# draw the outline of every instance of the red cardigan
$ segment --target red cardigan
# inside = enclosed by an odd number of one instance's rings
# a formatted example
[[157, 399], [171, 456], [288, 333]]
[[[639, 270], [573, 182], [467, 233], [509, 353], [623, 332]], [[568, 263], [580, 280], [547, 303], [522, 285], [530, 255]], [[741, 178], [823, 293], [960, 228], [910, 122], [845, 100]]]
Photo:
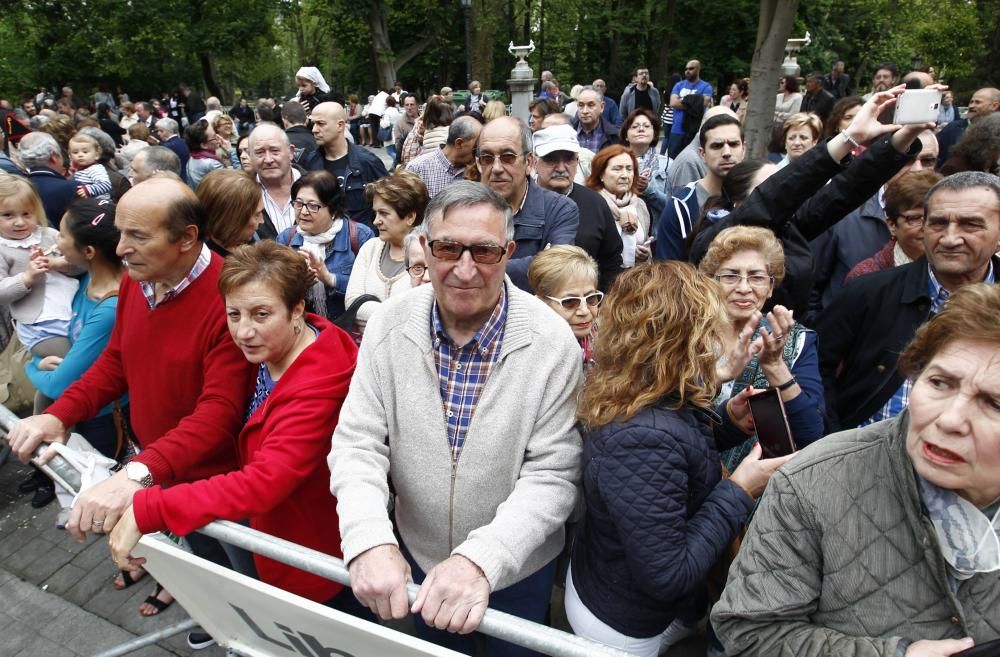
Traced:
[[[310, 314], [307, 321], [320, 330], [317, 340], [299, 355], [239, 434], [240, 470], [198, 482], [163, 488], [157, 486], [136, 492], [132, 502], [137, 523], [143, 534], [167, 529], [182, 536], [216, 519], [238, 520], [248, 518], [252, 528], [334, 556], [342, 556], [336, 502], [330, 491], [330, 475], [327, 462], [332, 436], [357, 360], [357, 348], [349, 335], [319, 316]], [[255, 554], [257, 570], [263, 581], [315, 601], [326, 602], [343, 588], [339, 584]]]
[[255, 369], [247, 362], [229, 334], [223, 300], [215, 287], [223, 260], [213, 253], [209, 267], [178, 296], [150, 309], [138, 283], [125, 276], [121, 282], [114, 329], [103, 353], [78, 381], [69, 387], [48, 410], [67, 426], [96, 416], [99, 410], [129, 391], [132, 428], [143, 452], [136, 459], [147, 465], [157, 485], [201, 479], [236, 468], [237, 458], [233, 438], [238, 432], [254, 380]]

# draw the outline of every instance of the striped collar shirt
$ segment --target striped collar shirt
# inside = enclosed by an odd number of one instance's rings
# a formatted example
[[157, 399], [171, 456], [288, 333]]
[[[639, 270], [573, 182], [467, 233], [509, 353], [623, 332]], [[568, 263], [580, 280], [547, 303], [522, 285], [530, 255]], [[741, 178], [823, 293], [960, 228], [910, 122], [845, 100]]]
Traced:
[[207, 245], [203, 243], [201, 251], [192, 268], [184, 278], [164, 294], [160, 300], [156, 301], [155, 282], [141, 281], [140, 286], [150, 309], [167, 302], [179, 295], [197, 279], [208, 267], [211, 261], [211, 251]]
[[501, 296], [493, 312], [473, 338], [465, 346], [458, 346], [447, 333], [441, 321], [436, 301], [432, 310], [432, 342], [439, 381], [439, 385], [453, 462], [458, 461], [475, 409], [492, 368], [499, 358], [506, 322], [508, 307], [506, 284], [501, 289]]
[[[257, 176], [257, 181], [261, 188], [265, 212], [270, 219], [276, 231], [279, 235], [285, 230], [291, 227], [295, 222], [295, 211], [291, 201], [295, 200], [290, 197], [287, 203], [282, 206], [278, 204]], [[300, 178], [302, 174], [297, 169], [291, 168], [291, 178], [293, 183]]]

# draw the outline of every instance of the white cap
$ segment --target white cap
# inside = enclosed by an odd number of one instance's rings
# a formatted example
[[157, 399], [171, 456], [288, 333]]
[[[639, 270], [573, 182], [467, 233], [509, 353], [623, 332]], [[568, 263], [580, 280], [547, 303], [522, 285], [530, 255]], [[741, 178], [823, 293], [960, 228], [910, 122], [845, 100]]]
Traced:
[[538, 157], [544, 157], [556, 151], [567, 151], [575, 153], [579, 153], [581, 149], [574, 129], [569, 124], [561, 124], [542, 129], [533, 134], [534, 153]]

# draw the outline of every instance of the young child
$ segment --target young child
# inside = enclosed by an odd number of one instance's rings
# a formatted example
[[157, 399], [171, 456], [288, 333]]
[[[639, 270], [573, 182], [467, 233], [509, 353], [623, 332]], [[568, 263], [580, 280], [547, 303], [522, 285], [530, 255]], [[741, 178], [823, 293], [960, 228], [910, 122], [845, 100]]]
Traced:
[[19, 340], [32, 354], [40, 357], [65, 355], [70, 345], [67, 338], [72, 310], [72, 301], [80, 283], [66, 274], [81, 273], [60, 257], [52, 255], [58, 238], [58, 231], [47, 226], [41, 201], [33, 186], [25, 178], [0, 174], [0, 303], [9, 305]]
[[98, 162], [101, 152], [100, 144], [94, 138], [89, 135], [78, 133], [69, 140], [69, 149], [72, 164], [70, 170], [73, 174], [73, 178], [80, 183], [77, 192], [77, 196], [110, 200], [112, 185], [106, 168]]

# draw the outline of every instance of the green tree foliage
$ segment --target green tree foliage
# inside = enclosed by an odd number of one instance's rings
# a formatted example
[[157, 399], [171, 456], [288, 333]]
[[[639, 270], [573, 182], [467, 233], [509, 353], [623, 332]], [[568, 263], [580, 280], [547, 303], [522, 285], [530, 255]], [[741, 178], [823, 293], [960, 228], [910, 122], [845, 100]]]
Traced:
[[[401, 80], [406, 88], [426, 94], [445, 84], [458, 88], [465, 87], [464, 15], [458, 0], [163, 0], [153, 3], [130, 0], [7, 0], [0, 16], [0, 36], [6, 48], [0, 63], [0, 93], [12, 97], [41, 85], [73, 84], [80, 95], [91, 92], [99, 83], [126, 88], [134, 98], [148, 97], [186, 80], [231, 101], [233, 93], [285, 95], [294, 91], [294, 71], [301, 65], [317, 65], [337, 92], [369, 92], [391, 75]], [[473, 38], [473, 74], [487, 88], [503, 88], [515, 61], [507, 52], [507, 43], [534, 40], [538, 50], [528, 59], [535, 71], [550, 67], [565, 89], [603, 77], [615, 96], [627, 84], [630, 70], [643, 63], [660, 87], [692, 57], [703, 62], [703, 76], [723, 94], [732, 78], [750, 76], [760, 0], [472, 0]], [[815, 42], [799, 55], [803, 71], [828, 71], [834, 60], [844, 59], [849, 73], [864, 85], [879, 61], [892, 61], [905, 70], [915, 55], [959, 86], [972, 87], [995, 78], [1000, 70], [1000, 3], [995, 0], [810, 0], [801, 4], [793, 37], [809, 30]]]

